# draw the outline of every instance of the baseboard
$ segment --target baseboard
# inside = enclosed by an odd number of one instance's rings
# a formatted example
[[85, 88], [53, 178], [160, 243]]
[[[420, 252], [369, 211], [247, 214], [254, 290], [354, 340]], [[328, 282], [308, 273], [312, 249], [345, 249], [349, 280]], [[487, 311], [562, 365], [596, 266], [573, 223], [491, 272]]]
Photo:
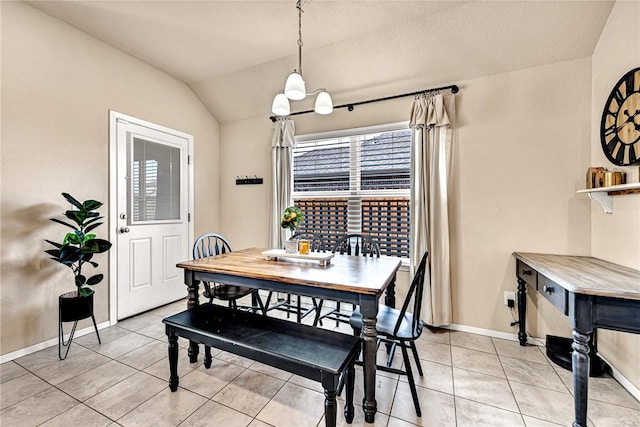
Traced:
[[633, 384], [616, 369], [613, 366], [600, 352], [597, 352], [598, 356], [602, 358], [607, 364], [611, 369], [612, 375], [636, 400], [640, 401], [640, 389]]
[[[4, 363], [36, 352], [50, 347], [58, 345], [58, 337], [46, 341], [9, 353], [0, 356], [0, 363]], [[74, 337], [75, 338], [95, 332], [94, 328], [92, 326], [76, 331]], [[110, 322], [106, 321], [97, 325], [98, 330], [111, 326]]]
[[[518, 341], [517, 334], [506, 333], [463, 325], [453, 324], [442, 328], [445, 329], [471, 333], [513, 341]], [[611, 367], [612, 375], [624, 389], [628, 391], [636, 400], [640, 401], [640, 389], [632, 383], [617, 370], [598, 351], [598, 355]], [[545, 345], [545, 339], [527, 336], [527, 343], [544, 347]]]
[[[503, 339], [513, 341], [519, 341], [517, 334], [501, 332], [497, 331], [479, 328], [463, 325], [453, 324], [442, 328], [481, 335]], [[527, 343], [533, 345], [541, 346], [545, 346], [545, 341], [544, 339], [528, 336], [527, 337]]]

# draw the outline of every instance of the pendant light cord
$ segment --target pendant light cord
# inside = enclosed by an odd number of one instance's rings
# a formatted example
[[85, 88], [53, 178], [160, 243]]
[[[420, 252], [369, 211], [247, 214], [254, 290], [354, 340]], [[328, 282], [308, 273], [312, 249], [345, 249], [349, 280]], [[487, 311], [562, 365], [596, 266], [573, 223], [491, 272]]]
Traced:
[[301, 76], [303, 75], [302, 72], [302, 48], [303, 44], [302, 40], [301, 19], [302, 11], [303, 13], [302, 6], [302, 0], [297, 0], [296, 7], [298, 10], [299, 19], [298, 26], [298, 30], [299, 36], [297, 41], [298, 47], [299, 63], [299, 67], [298, 71]]

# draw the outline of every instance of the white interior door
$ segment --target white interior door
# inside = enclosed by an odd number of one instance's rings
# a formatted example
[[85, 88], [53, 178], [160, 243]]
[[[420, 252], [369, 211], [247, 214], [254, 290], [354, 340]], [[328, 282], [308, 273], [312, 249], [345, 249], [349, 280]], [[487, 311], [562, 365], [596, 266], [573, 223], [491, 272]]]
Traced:
[[190, 258], [189, 253], [190, 238], [189, 215], [190, 197], [189, 160], [191, 143], [188, 136], [143, 122], [136, 123], [130, 119], [117, 118], [115, 123], [117, 160], [116, 171], [116, 208], [117, 286], [117, 319], [122, 319], [176, 300], [186, 295], [182, 271], [175, 267], [177, 263]]

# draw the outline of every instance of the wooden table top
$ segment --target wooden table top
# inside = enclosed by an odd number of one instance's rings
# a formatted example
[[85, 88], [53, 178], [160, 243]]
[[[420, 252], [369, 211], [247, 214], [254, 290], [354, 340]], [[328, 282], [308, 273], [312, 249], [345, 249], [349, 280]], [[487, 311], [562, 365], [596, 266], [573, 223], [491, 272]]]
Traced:
[[392, 258], [368, 258], [336, 254], [329, 265], [322, 266], [316, 261], [289, 259], [267, 260], [261, 253], [267, 249], [255, 248], [248, 248], [209, 258], [178, 263], [177, 267], [192, 271], [223, 274], [242, 277], [319, 287], [363, 294], [380, 295], [393, 280], [401, 264], [400, 260]]
[[514, 252], [513, 255], [518, 259], [524, 262], [549, 279], [571, 292], [581, 294], [640, 300], [640, 271], [592, 257]]

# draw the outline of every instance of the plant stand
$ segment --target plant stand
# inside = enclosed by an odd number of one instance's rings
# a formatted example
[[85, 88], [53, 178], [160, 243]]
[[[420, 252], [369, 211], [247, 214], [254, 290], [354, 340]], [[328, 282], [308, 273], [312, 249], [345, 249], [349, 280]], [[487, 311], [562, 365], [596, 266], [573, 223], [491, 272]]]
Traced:
[[[59, 296], [59, 356], [60, 360], [66, 359], [77, 325], [78, 321], [86, 318], [91, 317], [98, 340], [101, 345], [101, 342], [93, 312], [93, 290], [90, 294], [78, 296], [76, 292], [69, 292]], [[66, 343], [64, 339], [63, 322], [71, 322], [74, 321], [70, 335]], [[64, 356], [62, 354], [63, 349], [65, 349]]]

